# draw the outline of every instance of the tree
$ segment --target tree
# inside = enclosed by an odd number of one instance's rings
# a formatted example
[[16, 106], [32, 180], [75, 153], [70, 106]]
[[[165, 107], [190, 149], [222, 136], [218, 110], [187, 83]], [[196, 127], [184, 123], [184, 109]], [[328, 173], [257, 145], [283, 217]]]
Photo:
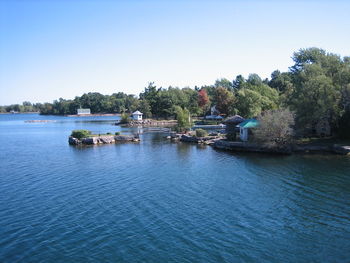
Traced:
[[240, 115], [246, 118], [251, 118], [256, 116], [261, 113], [262, 109], [262, 96], [256, 91], [245, 88], [240, 90], [239, 90], [237, 94], [237, 102], [236, 107], [237, 105], [238, 112]]
[[121, 118], [120, 123], [123, 124], [129, 123], [131, 121], [130, 116], [129, 114], [125, 113], [124, 112], [121, 116]]
[[278, 92], [283, 93], [292, 88], [293, 86], [291, 73], [287, 72], [283, 72], [282, 74], [279, 70], [275, 70], [271, 75], [271, 79], [268, 83], [268, 85], [272, 88], [276, 89]]
[[259, 86], [263, 84], [263, 82], [259, 75], [255, 73], [251, 73], [253, 74], [249, 74], [248, 78], [246, 82], [250, 84], [255, 86]]
[[293, 129], [294, 123], [294, 114], [287, 109], [282, 109], [280, 110], [273, 110], [267, 111], [262, 114], [258, 116], [259, 125], [254, 131], [254, 138], [258, 141], [271, 146], [283, 145], [287, 143], [290, 143], [293, 137], [294, 133]]
[[233, 88], [238, 90], [239, 89], [240, 89], [245, 82], [245, 80], [243, 76], [241, 75], [237, 75], [234, 81], [233, 82]]
[[235, 98], [232, 92], [231, 92], [225, 88], [221, 87], [217, 87], [219, 88], [216, 88], [215, 98], [216, 104], [216, 108], [220, 113], [228, 115], [234, 111], [234, 106]]
[[209, 105], [210, 101], [209, 97], [208, 96], [207, 91], [205, 89], [201, 89], [198, 93], [198, 104], [201, 109], [202, 109], [203, 113], [205, 113], [208, 105]]
[[152, 116], [151, 108], [147, 100], [143, 99], [139, 101], [139, 108], [145, 118], [151, 118]]
[[259, 83], [258, 81], [254, 80], [250, 81], [252, 82], [247, 82], [243, 84], [241, 89], [237, 93], [237, 101], [236, 106], [239, 114], [247, 118], [251, 118], [256, 116], [263, 111], [274, 109], [278, 109], [279, 97], [278, 92], [274, 89], [270, 88], [268, 85], [261, 83], [257, 85], [251, 83]]
[[91, 136], [91, 131], [87, 130], [83, 130], [84, 129], [80, 130], [73, 130], [71, 134], [72, 137], [79, 139], [85, 138]]
[[194, 90], [188, 87], [186, 87], [182, 89], [182, 91], [184, 95], [187, 99], [187, 104], [183, 106], [185, 107], [189, 110], [192, 116], [197, 116], [201, 114], [201, 109], [198, 104], [198, 91], [196, 90]]
[[158, 99], [158, 93], [159, 93], [161, 89], [157, 89], [157, 88], [154, 84], [154, 82], [151, 82], [147, 85], [149, 86], [145, 88], [144, 92], [139, 95], [140, 99], [143, 99], [147, 100], [151, 108], [151, 111], [152, 115], [156, 116], [159, 114]]
[[217, 79], [215, 82], [215, 86], [216, 88], [221, 87], [222, 87], [230, 91], [234, 90], [233, 89], [233, 83], [229, 80], [225, 78], [220, 78], [222, 79]]
[[176, 115], [177, 123], [177, 129], [182, 132], [190, 129], [192, 125], [191, 120], [190, 114], [188, 110], [186, 108], [184, 109], [179, 106], [174, 106], [174, 110]]
[[305, 127], [311, 129], [316, 126], [319, 121], [326, 120], [334, 127], [338, 118], [339, 120], [341, 112], [339, 106], [341, 103], [341, 95], [340, 86], [334, 84], [331, 77], [327, 76], [321, 65], [317, 63], [313, 64], [304, 65], [302, 69], [299, 68], [298, 76], [295, 76], [298, 80], [291, 97], [290, 106], [296, 113], [296, 121], [298, 128], [305, 131]]

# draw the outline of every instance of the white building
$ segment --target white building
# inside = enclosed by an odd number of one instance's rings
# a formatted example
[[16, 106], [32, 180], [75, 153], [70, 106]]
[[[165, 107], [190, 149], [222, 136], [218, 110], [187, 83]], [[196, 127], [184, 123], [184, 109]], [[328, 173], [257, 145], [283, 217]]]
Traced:
[[89, 108], [84, 109], [80, 108], [81, 109], [77, 109], [77, 114], [80, 115], [87, 115], [91, 114], [91, 112]]
[[249, 130], [252, 129], [253, 129], [259, 126], [259, 121], [258, 121], [255, 119], [247, 119], [236, 126], [240, 128], [240, 139], [243, 141], [248, 141], [249, 134]]
[[132, 115], [133, 120], [140, 121], [142, 120], [142, 115], [144, 114], [139, 111], [135, 111]]

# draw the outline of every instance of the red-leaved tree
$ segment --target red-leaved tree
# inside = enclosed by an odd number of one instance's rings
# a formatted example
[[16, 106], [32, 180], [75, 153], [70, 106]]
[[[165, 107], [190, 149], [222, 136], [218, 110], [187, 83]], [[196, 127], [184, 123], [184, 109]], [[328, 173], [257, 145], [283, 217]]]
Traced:
[[202, 112], [205, 112], [207, 107], [209, 104], [210, 100], [208, 96], [207, 91], [205, 89], [201, 89], [198, 93], [198, 103], [199, 107], [204, 111]]

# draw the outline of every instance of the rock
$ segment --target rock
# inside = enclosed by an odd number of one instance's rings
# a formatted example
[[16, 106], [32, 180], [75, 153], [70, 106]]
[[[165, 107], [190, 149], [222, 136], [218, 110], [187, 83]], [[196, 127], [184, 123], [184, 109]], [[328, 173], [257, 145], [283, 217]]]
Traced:
[[341, 146], [336, 144], [334, 145], [333, 146], [333, 150], [335, 153], [345, 155], [350, 154], [350, 146]]
[[69, 140], [68, 141], [70, 145], [78, 145], [82, 143], [80, 140], [71, 136], [69, 136]]
[[87, 137], [89, 138], [84, 138], [80, 141], [82, 141], [82, 144], [89, 145], [95, 145], [99, 143], [98, 138], [99, 137]]
[[89, 137], [79, 140], [71, 136], [69, 138], [69, 144], [74, 145], [78, 145], [82, 144], [87, 145], [108, 144], [115, 143], [116, 141], [125, 142], [138, 142], [139, 138], [134, 136], [124, 135], [116, 135], [118, 136], [110, 135], [104, 135], [102, 136]]
[[247, 152], [255, 152], [270, 153], [287, 154], [291, 154], [292, 150], [290, 146], [274, 147], [269, 147], [264, 145], [260, 145], [252, 143], [245, 142], [229, 141], [222, 140], [218, 140], [214, 142], [213, 146], [218, 149], [234, 151]]
[[293, 145], [292, 150], [295, 152], [329, 152], [333, 152], [332, 147], [327, 145], [312, 145], [308, 144], [310, 145]]
[[115, 139], [113, 135], [109, 136], [99, 136], [98, 139], [98, 143], [108, 144], [116, 142], [115, 141]]
[[180, 141], [185, 142], [198, 143], [199, 141], [200, 140], [196, 137], [191, 136], [187, 135], [182, 135], [180, 139]]
[[220, 136], [213, 136], [199, 137], [187, 135], [182, 135], [180, 139], [182, 142], [199, 143], [203, 143], [207, 144], [212, 145], [211, 141], [217, 140], [222, 138], [218, 137]]
[[139, 138], [131, 135], [116, 135], [115, 137], [114, 135], [114, 139], [117, 143], [118, 141], [123, 142], [131, 141], [138, 142], [140, 139]]

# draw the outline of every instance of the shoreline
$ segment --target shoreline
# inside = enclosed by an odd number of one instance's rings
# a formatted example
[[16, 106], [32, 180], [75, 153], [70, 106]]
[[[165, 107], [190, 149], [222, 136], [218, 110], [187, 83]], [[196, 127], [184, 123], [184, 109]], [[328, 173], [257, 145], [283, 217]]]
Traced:
[[224, 150], [235, 152], [253, 152], [273, 154], [279, 154], [288, 155], [300, 153], [307, 154], [318, 153], [331, 154], [346, 155], [350, 156], [350, 146], [343, 146], [336, 144], [326, 145], [318, 144], [310, 144], [302, 145], [294, 144], [285, 146], [277, 147], [279, 146], [274, 147], [270, 147], [265, 145], [245, 142], [239, 142], [235, 141], [235, 142], [223, 140], [217, 140], [213, 145], [214, 148]]
[[289, 155], [296, 154], [315, 154], [313, 153], [330, 154], [345, 155], [350, 156], [350, 146], [345, 145], [341, 145], [334, 143], [327, 145], [321, 144], [294, 144], [278, 146], [271, 146], [249, 142], [233, 141], [228, 141], [221, 136], [210, 136], [200, 137], [192, 136], [185, 134], [173, 134], [167, 137], [167, 138], [177, 142], [177, 141], [187, 143], [203, 144], [211, 146], [216, 149], [233, 152], [247, 152], [269, 154]]
[[64, 115], [51, 115], [53, 116], [57, 116], [74, 117], [86, 117], [103, 116], [121, 116], [121, 114], [119, 113], [100, 113], [102, 114], [97, 113], [95, 114], [80, 114]]
[[40, 114], [40, 112], [18, 112], [14, 113], [8, 112], [1, 112], [0, 114], [7, 115], [11, 115], [26, 114]]

